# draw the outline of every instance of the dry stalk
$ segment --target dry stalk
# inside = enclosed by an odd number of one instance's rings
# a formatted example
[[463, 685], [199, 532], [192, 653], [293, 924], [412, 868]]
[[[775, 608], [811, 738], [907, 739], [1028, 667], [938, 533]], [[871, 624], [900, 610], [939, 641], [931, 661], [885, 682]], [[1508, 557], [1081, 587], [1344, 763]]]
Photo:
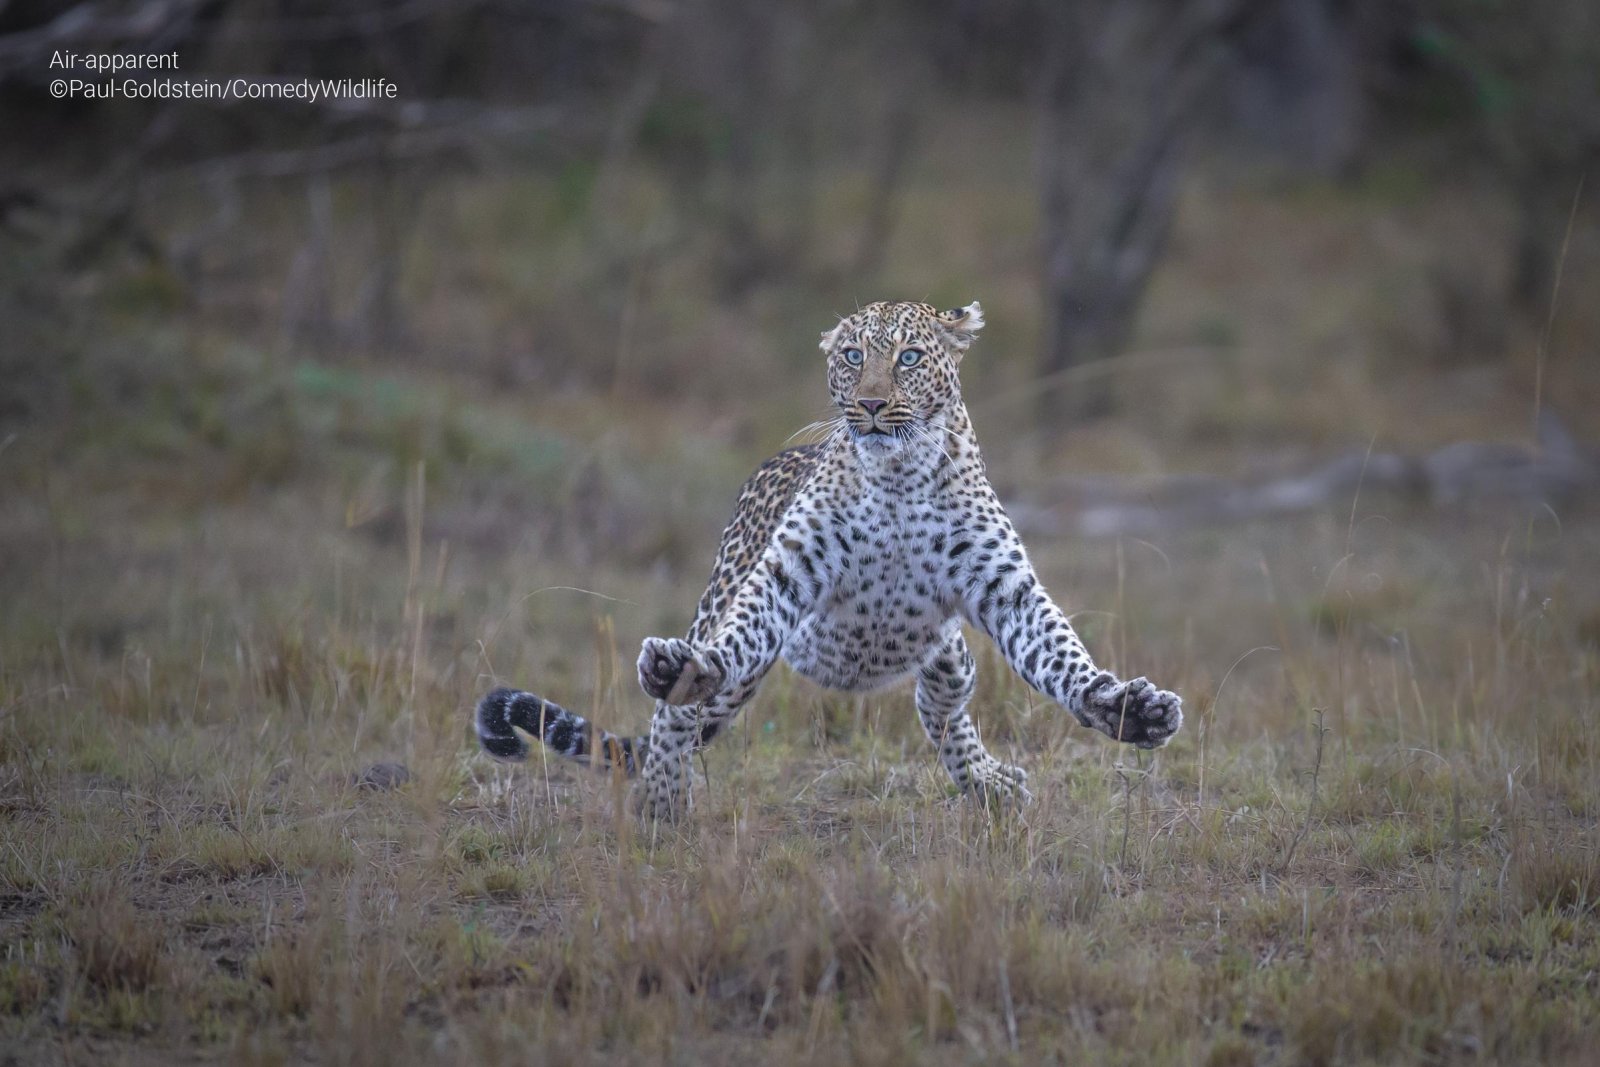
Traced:
[[1314, 709], [1315, 721], [1315, 747], [1311, 786], [1311, 793], [1305, 818], [1299, 830], [1291, 843], [1280, 869], [1280, 875], [1286, 874], [1292, 863], [1299, 846], [1308, 834], [1314, 815], [1320, 779], [1320, 770], [1323, 756], [1325, 735], [1328, 731], [1324, 724], [1324, 711], [1320, 709]]

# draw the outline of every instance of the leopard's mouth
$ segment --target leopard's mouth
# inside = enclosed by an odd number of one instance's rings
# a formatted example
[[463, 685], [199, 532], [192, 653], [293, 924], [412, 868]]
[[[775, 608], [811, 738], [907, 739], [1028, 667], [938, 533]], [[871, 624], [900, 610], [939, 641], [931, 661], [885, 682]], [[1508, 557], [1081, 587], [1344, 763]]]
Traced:
[[892, 450], [900, 444], [900, 437], [889, 429], [881, 427], [866, 427], [858, 429], [852, 428], [853, 442], [857, 448], [876, 453]]
[[881, 458], [899, 454], [906, 444], [907, 436], [901, 429], [893, 427], [879, 426], [852, 427], [852, 443], [858, 454], [866, 457]]
[[852, 434], [855, 446], [873, 453], [885, 453], [896, 450], [904, 444], [907, 436], [898, 428], [879, 425], [872, 425], [858, 428], [852, 426]]

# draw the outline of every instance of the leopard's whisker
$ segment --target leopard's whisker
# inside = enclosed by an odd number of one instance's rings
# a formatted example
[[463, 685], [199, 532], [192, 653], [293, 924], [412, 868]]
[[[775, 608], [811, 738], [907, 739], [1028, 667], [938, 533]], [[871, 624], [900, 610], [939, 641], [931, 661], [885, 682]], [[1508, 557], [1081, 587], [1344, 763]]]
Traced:
[[813, 443], [827, 439], [846, 425], [846, 420], [841, 414], [830, 418], [818, 420], [803, 426], [792, 434], [785, 440], [785, 445], [799, 438], [807, 438], [801, 443]]

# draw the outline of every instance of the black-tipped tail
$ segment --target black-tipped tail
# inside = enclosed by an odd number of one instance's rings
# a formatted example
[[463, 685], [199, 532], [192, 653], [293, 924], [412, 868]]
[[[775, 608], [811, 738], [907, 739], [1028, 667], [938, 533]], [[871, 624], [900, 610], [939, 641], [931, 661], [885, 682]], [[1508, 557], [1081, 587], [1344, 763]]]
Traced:
[[528, 746], [518, 734], [519, 730], [537, 737], [562, 756], [585, 762], [598, 755], [597, 763], [605, 767], [619, 766], [630, 776], [636, 772], [638, 755], [643, 752], [646, 739], [622, 737], [595, 728], [586, 719], [532, 693], [502, 687], [492, 690], [480, 700], [476, 714], [476, 728], [481, 743], [487, 752], [498, 759], [520, 761], [527, 759]]
[[495, 689], [484, 696], [478, 704], [476, 715], [476, 727], [481, 744], [488, 753], [498, 759], [519, 761], [527, 759], [528, 746], [512, 727], [517, 726], [537, 736], [543, 736], [538, 724], [540, 699], [532, 695], [503, 687]]

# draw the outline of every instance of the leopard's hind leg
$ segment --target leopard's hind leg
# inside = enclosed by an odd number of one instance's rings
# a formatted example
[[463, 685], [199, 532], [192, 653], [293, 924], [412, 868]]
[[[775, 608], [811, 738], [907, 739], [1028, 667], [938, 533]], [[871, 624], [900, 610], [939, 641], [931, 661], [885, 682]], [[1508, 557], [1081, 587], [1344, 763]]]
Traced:
[[958, 624], [951, 626], [943, 641], [920, 669], [915, 698], [918, 714], [926, 734], [937, 749], [940, 761], [956, 785], [964, 792], [986, 802], [992, 800], [1007, 803], [1026, 802], [1032, 798], [1026, 786], [1027, 773], [1020, 768], [1001, 762], [984, 747], [968, 708], [976, 683], [976, 666]]

